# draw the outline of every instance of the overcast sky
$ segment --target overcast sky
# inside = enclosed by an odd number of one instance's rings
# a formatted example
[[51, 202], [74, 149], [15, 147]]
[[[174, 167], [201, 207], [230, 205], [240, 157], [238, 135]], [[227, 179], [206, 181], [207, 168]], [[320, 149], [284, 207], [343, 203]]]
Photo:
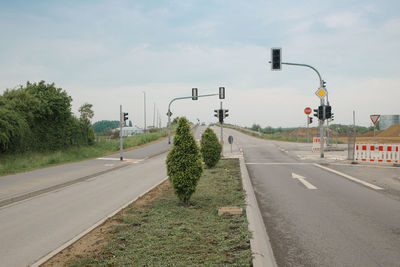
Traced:
[[[197, 87], [200, 94], [218, 93], [218, 86], [226, 86], [226, 98], [222, 104], [230, 113], [226, 122], [246, 126], [257, 123], [262, 126], [285, 127], [303, 126], [306, 122], [304, 107], [316, 108], [320, 103], [315, 93], [319, 85], [318, 77], [311, 69], [284, 65], [282, 72], [272, 71], [269, 64], [271, 47], [282, 47], [283, 61], [309, 64], [317, 68], [326, 82], [336, 123], [352, 123], [352, 111], [356, 110], [357, 124], [370, 126], [370, 114], [399, 114], [400, 90], [400, 1], [379, 0], [283, 1], [188, 0], [172, 1], [153, 0], [133, 1], [10, 1], [0, 0], [0, 92], [26, 83], [44, 80], [66, 90], [73, 99], [74, 113], [85, 101], [94, 105], [95, 120], [118, 120], [120, 103], [135, 125], [143, 127], [143, 90], [147, 94], [147, 125], [152, 125], [154, 102], [162, 117], [163, 126], [167, 119], [166, 113], [169, 101], [175, 97], [191, 95], [191, 87]], [[221, 105], [218, 96], [196, 100], [175, 101], [172, 107], [173, 117], [184, 115], [192, 121], [200, 120], [208, 123], [216, 120], [213, 110]]]

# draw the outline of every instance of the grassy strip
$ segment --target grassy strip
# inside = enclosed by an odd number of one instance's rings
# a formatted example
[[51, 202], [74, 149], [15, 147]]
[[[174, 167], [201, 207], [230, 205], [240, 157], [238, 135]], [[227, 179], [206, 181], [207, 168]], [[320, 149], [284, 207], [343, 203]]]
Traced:
[[[250, 130], [245, 129], [231, 125], [224, 125], [224, 127], [233, 129], [248, 135], [256, 137], [263, 139], [274, 140], [278, 141], [293, 142], [307, 143], [307, 138], [298, 138], [291, 136], [286, 135], [270, 134], [261, 133]], [[330, 142], [332, 143], [336, 143], [336, 140], [335, 138], [330, 139], [335, 142]], [[345, 143], [339, 140], [337, 143], [342, 144]], [[310, 137], [310, 141], [312, 142], [312, 137]]]
[[[74, 162], [97, 157], [119, 151], [119, 139], [113, 139], [115, 140], [97, 142], [92, 146], [86, 146], [72, 147], [62, 150], [57, 151], [35, 152], [29, 152], [14, 154], [0, 155], [0, 176], [41, 168], [64, 163]], [[166, 129], [159, 132], [143, 134], [130, 137], [124, 139], [124, 149], [141, 145], [158, 139], [167, 135]]]
[[239, 161], [234, 159], [220, 161], [215, 168], [205, 170], [199, 182], [196, 192], [192, 197], [190, 205], [186, 206], [178, 201], [170, 185], [160, 198], [141, 208], [128, 207], [126, 212], [121, 213], [118, 218], [122, 224], [115, 227], [113, 236], [109, 239], [108, 243], [100, 253], [92, 254], [70, 265], [72, 266], [195, 266], [199, 265], [214, 266], [232, 265], [243, 266], [251, 266], [252, 258], [250, 247], [250, 234], [245, 214], [232, 216], [217, 216], [218, 207], [227, 206], [239, 206], [245, 209], [244, 193], [241, 183]]

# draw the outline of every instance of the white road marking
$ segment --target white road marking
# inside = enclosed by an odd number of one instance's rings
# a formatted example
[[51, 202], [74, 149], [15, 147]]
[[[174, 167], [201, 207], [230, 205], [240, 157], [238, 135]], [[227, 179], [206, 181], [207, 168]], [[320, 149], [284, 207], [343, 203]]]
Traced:
[[346, 174], [332, 169], [315, 163], [314, 165], [318, 167], [323, 169], [341, 176], [358, 183], [376, 190], [382, 190], [384, 189], [380, 187], [369, 183], [361, 180], [359, 179]]
[[317, 187], [316, 187], [310, 183], [306, 180], [305, 180], [306, 178], [300, 175], [293, 173], [292, 174], [292, 178], [297, 179], [305, 186], [309, 189], [314, 190], [312, 189], [317, 189]]
[[249, 162], [251, 163], [246, 163], [246, 165], [309, 165], [314, 163], [295, 162], [293, 163], [273, 163], [275, 162], [267, 163], [269, 162], [265, 163], [261, 163], [253, 162], [255, 163]]

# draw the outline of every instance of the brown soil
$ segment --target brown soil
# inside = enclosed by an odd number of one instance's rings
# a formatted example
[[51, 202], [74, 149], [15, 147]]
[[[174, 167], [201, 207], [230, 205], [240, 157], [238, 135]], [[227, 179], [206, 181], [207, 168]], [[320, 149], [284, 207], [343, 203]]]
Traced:
[[77, 260], [87, 257], [88, 255], [101, 252], [103, 248], [107, 245], [107, 240], [113, 236], [113, 230], [117, 226], [121, 226], [125, 225], [119, 218], [127, 213], [128, 210], [133, 208], [140, 209], [146, 205], [159, 198], [164, 194], [171, 185], [168, 179], [166, 181], [152, 190], [118, 213], [118, 214], [107, 220], [102, 224], [74, 243], [62, 251], [57, 254], [42, 265], [46, 267], [51, 266], [66, 266]]
[[400, 135], [400, 124], [396, 124], [391, 126], [387, 129], [383, 131], [378, 135], [376, 136], [381, 137], [399, 137]]
[[[377, 135], [376, 139], [376, 143], [379, 144], [400, 144], [400, 137], [378, 137]], [[362, 137], [358, 136], [356, 139], [356, 143], [373, 144], [374, 142], [373, 137]], [[348, 140], [347, 137], [339, 137], [339, 140], [345, 143], [347, 143]]]
[[[374, 131], [371, 131], [367, 132], [358, 136], [362, 137], [373, 137], [374, 135]], [[380, 130], [376, 130], [376, 134], [375, 132], [376, 136], [377, 136], [384, 131]]]

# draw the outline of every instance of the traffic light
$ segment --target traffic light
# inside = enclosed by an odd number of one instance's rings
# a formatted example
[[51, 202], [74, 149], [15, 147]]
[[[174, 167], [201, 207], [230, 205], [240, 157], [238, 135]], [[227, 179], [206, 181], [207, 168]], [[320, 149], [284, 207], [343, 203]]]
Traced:
[[324, 113], [323, 115], [324, 111], [324, 106], [319, 106], [318, 109], [318, 117], [320, 120], [324, 120]]
[[313, 118], [312, 117], [308, 117], [308, 124], [311, 124], [313, 122]]
[[331, 118], [332, 122], [334, 119], [334, 113], [332, 113]]
[[215, 114], [213, 115], [218, 118], [219, 116], [219, 110], [214, 110]]
[[313, 116], [318, 118], [318, 109], [313, 109], [314, 113]]
[[225, 99], [225, 87], [219, 87], [219, 99]]
[[128, 113], [125, 113], [124, 111], [123, 115], [124, 123], [127, 119], [128, 121]]
[[326, 105], [328, 106], [325, 106], [325, 115], [326, 119], [330, 119], [332, 116], [332, 109], [330, 105]]
[[271, 51], [271, 66], [272, 70], [281, 70], [281, 48], [272, 48]]
[[228, 112], [230, 111], [227, 109], [225, 110], [223, 110], [223, 117], [225, 118], [229, 116]]
[[326, 88], [326, 83], [323, 79], [322, 83], [323, 81], [323, 88]]
[[219, 122], [222, 123], [223, 123], [224, 117], [224, 112], [223, 111], [225, 110], [220, 109], [218, 110], [218, 114]]
[[198, 100], [198, 89], [196, 88], [192, 88], [192, 100]]

